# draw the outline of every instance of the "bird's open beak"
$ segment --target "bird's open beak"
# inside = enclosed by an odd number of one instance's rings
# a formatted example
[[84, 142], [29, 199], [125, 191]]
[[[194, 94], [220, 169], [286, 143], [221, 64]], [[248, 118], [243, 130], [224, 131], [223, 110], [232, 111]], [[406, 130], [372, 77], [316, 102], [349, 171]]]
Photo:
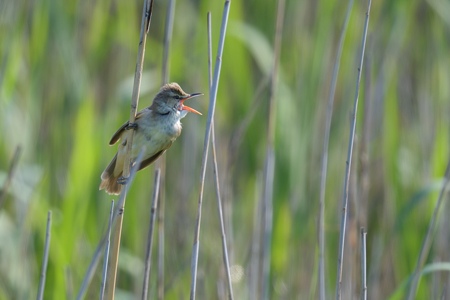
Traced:
[[181, 102], [181, 110], [183, 110], [187, 111], [201, 115], [203, 115], [200, 112], [188, 106], [184, 105], [184, 101], [191, 98], [203, 95], [202, 93], [194, 93], [187, 96], [187, 97], [182, 99]]

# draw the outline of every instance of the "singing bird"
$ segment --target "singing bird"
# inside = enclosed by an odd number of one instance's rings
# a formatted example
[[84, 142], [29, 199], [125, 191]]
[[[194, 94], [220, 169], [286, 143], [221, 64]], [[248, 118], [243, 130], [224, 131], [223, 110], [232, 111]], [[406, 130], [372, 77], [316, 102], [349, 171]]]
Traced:
[[185, 93], [177, 83], [170, 83], [163, 86], [155, 97], [153, 101], [152, 105], [138, 112], [134, 123], [127, 122], [120, 127], [110, 140], [109, 145], [113, 145], [121, 140], [117, 153], [101, 175], [101, 182], [99, 190], [105, 189], [108, 194], [119, 194], [123, 183], [127, 181], [122, 177], [127, 141], [127, 137], [126, 130], [135, 129], [131, 153], [131, 163], [134, 164], [142, 148], [145, 147], [143, 159], [139, 167], [139, 170], [143, 169], [152, 163], [168, 149], [181, 133], [182, 129], [180, 120], [189, 112], [192, 112], [201, 115], [201, 113], [194, 109], [185, 105], [184, 102], [188, 99], [202, 95], [201, 93], [197, 93], [189, 94]]

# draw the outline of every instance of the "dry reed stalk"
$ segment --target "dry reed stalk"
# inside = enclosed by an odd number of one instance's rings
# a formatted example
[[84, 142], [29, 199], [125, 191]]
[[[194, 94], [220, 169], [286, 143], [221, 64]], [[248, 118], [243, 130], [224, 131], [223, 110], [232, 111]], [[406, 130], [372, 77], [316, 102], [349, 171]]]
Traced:
[[265, 162], [264, 173], [263, 175], [264, 179], [262, 199], [263, 236], [262, 243], [262, 270], [261, 275], [262, 277], [259, 294], [262, 295], [262, 299], [269, 299], [269, 297], [271, 249], [273, 222], [273, 188], [275, 164], [275, 151], [274, 147], [276, 120], [276, 90], [278, 83], [278, 78], [279, 60], [281, 49], [281, 44], [285, 11], [285, 0], [278, 0], [277, 5], [277, 9], [276, 24], [274, 42], [274, 53], [271, 73], [269, 103], [267, 119], [267, 142]]
[[[157, 296], [159, 300], [164, 299], [164, 270], [165, 244], [165, 226], [164, 222], [165, 206], [165, 185], [166, 163], [166, 156], [164, 153], [156, 163], [156, 168], [160, 169], [160, 175], [158, 207], [158, 216], [157, 220], [158, 228], [158, 265], [157, 288]], [[175, 0], [169, 0], [167, 5], [165, 28], [164, 33], [163, 50], [162, 73], [162, 83], [165, 84], [169, 82], [169, 61], [170, 48], [172, 37], [175, 8]]]
[[[130, 111], [129, 124], [134, 123], [138, 105], [145, 52], [146, 40], [150, 25], [153, 5], [153, 0], [145, 0], [143, 7], [141, 26], [136, 66]], [[120, 245], [123, 219], [126, 197], [129, 183], [128, 181], [126, 188], [122, 189], [119, 200], [119, 207], [117, 219], [113, 232], [113, 245], [111, 254], [110, 265], [108, 268], [110, 271], [107, 276], [106, 293], [105, 295], [106, 299], [114, 299], [114, 295], [117, 275], [118, 260]], [[123, 174], [125, 178], [130, 176], [131, 150], [133, 142], [134, 130], [129, 130], [127, 136], [127, 144], [126, 153], [124, 161]]]
[[224, 6], [220, 34], [215, 67], [214, 72], [213, 82], [211, 87], [209, 107], [206, 126], [204, 145], [202, 157], [200, 187], [196, 224], [194, 237], [191, 264], [191, 278], [190, 299], [194, 300], [196, 295], [197, 274], [198, 266], [199, 243], [201, 218], [203, 197], [204, 181], [205, 181], [207, 160], [209, 146], [216, 101], [222, 61], [222, 57], [228, 20], [231, 0], [226, 0]]
[[[213, 167], [214, 179], [218, 212], [221, 234], [223, 261], [227, 280], [228, 296], [229, 300], [234, 300], [231, 278], [227, 245], [227, 241], [226, 237], [221, 197], [219, 179], [219, 175], [217, 163], [216, 147], [215, 138], [214, 117], [211, 126], [212, 126], [211, 133], [211, 140], [213, 163]], [[211, 14], [212, 13], [208, 12], [207, 17], [207, 25], [208, 47], [208, 62], [209, 84], [210, 93], [211, 93], [212, 83], [212, 49], [211, 26]]]
[[359, 65], [357, 71], [357, 78], [353, 110], [351, 117], [350, 133], [347, 157], [346, 164], [346, 168], [344, 180], [344, 190], [342, 203], [343, 203], [341, 220], [340, 229], [340, 233], [338, 255], [337, 277], [336, 280], [336, 298], [337, 300], [341, 299], [342, 270], [346, 231], [347, 214], [349, 185], [354, 143], [356, 127], [356, 120], [358, 104], [361, 73], [363, 66], [369, 19], [371, 0], [369, 0], [367, 8], [362, 41]]
[[39, 285], [38, 287], [37, 300], [42, 300], [43, 298], [45, 286], [46, 276], [50, 246], [51, 234], [51, 228], [52, 212], [48, 211], [47, 219], [46, 234], [43, 257]]
[[114, 213], [114, 200], [112, 200], [111, 203], [110, 213], [108, 225], [107, 236], [105, 250], [104, 259], [103, 270], [101, 287], [100, 292], [100, 299], [103, 300], [104, 298], [106, 283], [107, 274], [108, 268], [108, 264], [110, 247], [111, 229], [113, 223]]
[[318, 232], [319, 254], [319, 268], [318, 272], [319, 290], [319, 300], [326, 300], [325, 267], [325, 205], [326, 183], [328, 161], [329, 139], [331, 128], [331, 124], [337, 80], [340, 66], [340, 60], [342, 53], [344, 41], [350, 17], [350, 15], [354, 0], [349, 0], [343, 26], [341, 31], [336, 54], [335, 63], [333, 67], [332, 76], [326, 113], [324, 135], [323, 145], [321, 159], [321, 174], [319, 203]]
[[158, 198], [160, 186], [160, 177], [161, 173], [160, 169], [156, 169], [155, 171], [154, 188], [152, 198], [152, 202], [150, 214], [150, 222], [148, 235], [147, 242], [146, 255], [144, 267], [144, 276], [142, 296], [142, 300], [148, 299], [148, 292], [149, 282], [151, 267], [151, 259], [153, 240], [153, 236], [155, 221], [155, 215], [157, 210], [158, 202]]
[[[108, 227], [107, 231], [103, 235], [98, 244], [91, 261], [89, 266], [83, 279], [82, 284], [76, 298], [78, 300], [84, 299], [85, 294], [89, 285], [91, 282], [99, 262], [101, 257], [102, 249], [108, 238], [110, 228]], [[135, 175], [138, 169], [143, 157], [143, 151], [141, 150], [136, 160], [136, 163], [131, 170], [129, 178], [128, 183], [125, 188], [127, 191], [133, 181]], [[111, 228], [115, 227], [115, 223], [120, 212], [120, 208], [123, 207], [123, 202], [119, 201], [115, 206]], [[109, 270], [109, 265], [108, 263], [107, 270]]]
[[432, 235], [435, 231], [438, 220], [439, 212], [446, 195], [449, 186], [450, 180], [450, 158], [446, 170], [443, 185], [434, 209], [433, 214], [428, 227], [426, 235], [424, 238], [414, 272], [412, 275], [412, 277], [407, 299], [410, 300], [415, 299], [416, 294], [419, 283], [421, 276], [421, 269], [422, 269], [429, 252], [431, 245], [432, 239]]
[[361, 228], [360, 233], [361, 253], [361, 300], [367, 300], [367, 260], [366, 256], [367, 252], [366, 241], [367, 233], [364, 228]]

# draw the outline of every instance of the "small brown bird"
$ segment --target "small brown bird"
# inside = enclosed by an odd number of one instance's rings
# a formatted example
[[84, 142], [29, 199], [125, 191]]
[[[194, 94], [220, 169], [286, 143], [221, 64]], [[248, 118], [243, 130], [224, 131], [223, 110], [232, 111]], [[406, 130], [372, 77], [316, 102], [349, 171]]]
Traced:
[[155, 97], [151, 106], [139, 111], [136, 115], [135, 123], [131, 124], [127, 122], [120, 127], [110, 140], [109, 145], [113, 145], [122, 138], [117, 153], [101, 175], [101, 182], [99, 190], [105, 189], [108, 194], [119, 194], [124, 181], [122, 175], [127, 143], [125, 131], [129, 129], [134, 129], [135, 131], [131, 153], [131, 163], [133, 165], [142, 148], [145, 147], [143, 159], [139, 167], [139, 171], [152, 163], [167, 150], [181, 133], [182, 129], [180, 119], [186, 116], [187, 112], [192, 112], [201, 115], [201, 113], [191, 107], [185, 106], [183, 101], [203, 94], [199, 93], [189, 94], [185, 93], [177, 83], [170, 83], [163, 86]]

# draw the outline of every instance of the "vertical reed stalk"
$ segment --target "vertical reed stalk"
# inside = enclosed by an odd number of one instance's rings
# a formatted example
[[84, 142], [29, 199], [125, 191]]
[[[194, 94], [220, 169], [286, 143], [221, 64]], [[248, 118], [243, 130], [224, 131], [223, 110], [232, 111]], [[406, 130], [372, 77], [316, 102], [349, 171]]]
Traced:
[[[108, 238], [109, 233], [110, 229], [108, 229], [103, 235], [98, 244], [85, 275], [81, 286], [76, 298], [78, 300], [84, 299], [87, 289], [92, 280], [100, 259], [103, 247]], [[141, 149], [135, 164], [131, 170], [127, 185], [125, 186], [126, 192], [130, 186], [138, 169], [143, 157], [144, 149]], [[120, 208], [123, 207], [123, 202], [119, 201], [115, 206], [111, 228], [115, 227], [115, 223], [119, 214], [121, 213]], [[107, 278], [106, 282], [108, 282], [108, 277], [110, 273], [107, 273]], [[107, 268], [109, 271], [110, 264], [108, 264]], [[106, 290], [107, 284], [105, 287], [105, 292]], [[104, 298], [106, 297], [104, 294]]]
[[325, 205], [326, 183], [327, 171], [328, 163], [329, 139], [331, 128], [331, 124], [337, 80], [340, 66], [340, 60], [342, 53], [343, 46], [346, 33], [354, 0], [349, 0], [345, 17], [339, 40], [336, 54], [335, 63], [333, 68], [326, 114], [323, 145], [321, 160], [321, 178], [320, 187], [319, 210], [319, 217], [318, 223], [319, 227], [318, 231], [319, 255], [319, 268], [318, 272], [319, 288], [319, 300], [326, 300], [325, 267]]
[[357, 78], [353, 110], [351, 117], [350, 133], [345, 173], [344, 182], [344, 190], [342, 202], [342, 212], [340, 229], [340, 233], [338, 255], [338, 263], [336, 285], [336, 298], [337, 300], [341, 299], [342, 270], [346, 231], [348, 199], [349, 184], [354, 142], [356, 127], [356, 120], [360, 85], [361, 73], [363, 67], [364, 55], [366, 43], [369, 18], [371, 4], [371, 0], [368, 0], [368, 4], [367, 8], [362, 41], [359, 65], [357, 71]]
[[[233, 300], [233, 292], [231, 278], [227, 245], [227, 241], [225, 231], [224, 219], [223, 215], [219, 179], [219, 175], [217, 163], [216, 147], [215, 138], [214, 117], [212, 121], [211, 137], [211, 141], [213, 161], [213, 165], [214, 179], [218, 211], [219, 220], [221, 232], [222, 247], [223, 257], [223, 261], [227, 280], [228, 290], [228, 296], [229, 300]], [[209, 86], [209, 91], [211, 94], [212, 82], [212, 49], [211, 26], [211, 14], [212, 13], [208, 12], [207, 17], [207, 25], [208, 47], [208, 64]]]
[[[156, 163], [156, 168], [160, 169], [159, 193], [158, 206], [158, 216], [157, 220], [158, 226], [158, 259], [157, 296], [159, 300], [164, 299], [164, 259], [165, 255], [164, 251], [165, 241], [165, 226], [164, 222], [165, 208], [165, 185], [166, 163], [166, 156], [164, 153]], [[165, 84], [169, 82], [170, 64], [169, 56], [172, 37], [176, 0], [169, 0], [166, 15], [163, 49], [162, 74], [162, 83]]]
[[114, 213], [114, 200], [111, 201], [110, 215], [108, 224], [107, 237], [105, 249], [102, 280], [100, 295], [100, 299], [103, 300], [104, 298], [106, 283], [107, 274], [108, 268], [108, 264], [110, 247], [111, 229], [113, 223]]
[[147, 242], [146, 254], [143, 285], [142, 300], [148, 299], [148, 292], [149, 282], [151, 267], [151, 259], [153, 240], [153, 236], [155, 221], [155, 215], [157, 210], [158, 202], [158, 198], [160, 186], [160, 176], [161, 172], [160, 169], [156, 169], [155, 174], [154, 185], [154, 189], [152, 197], [152, 203], [150, 215], [150, 223]]
[[450, 180], [450, 158], [446, 170], [443, 185], [441, 190], [431, 219], [428, 228], [426, 235], [424, 238], [417, 262], [416, 267], [413, 273], [407, 299], [411, 300], [415, 298], [421, 275], [421, 270], [424, 264], [429, 252], [431, 245], [432, 239], [432, 235], [435, 231], [441, 206], [444, 200], [449, 186]]
[[[130, 124], [134, 123], [138, 105], [145, 52], [146, 39], [149, 30], [152, 13], [153, 0], [145, 0], [143, 7], [141, 26], [136, 67], [134, 81], [131, 103], [129, 122]], [[113, 236], [113, 245], [112, 249], [108, 277], [107, 275], [106, 295], [106, 299], [114, 299], [115, 286], [117, 275], [118, 260], [120, 245], [123, 220], [127, 190], [125, 187], [120, 194], [119, 207], [116, 226], [114, 227]], [[127, 137], [127, 147], [124, 161], [123, 174], [124, 177], [130, 177], [131, 150], [133, 142], [134, 130], [129, 130]]]
[[366, 256], [367, 252], [366, 241], [367, 233], [364, 228], [361, 228], [360, 232], [361, 252], [361, 300], [367, 300], [367, 261]]
[[45, 242], [44, 247], [44, 251], [42, 264], [40, 278], [38, 289], [37, 298], [35, 299], [39, 300], [42, 300], [43, 298], [45, 286], [46, 276], [50, 246], [51, 234], [51, 230], [52, 212], [48, 211], [47, 219], [46, 234]]
[[196, 223], [191, 263], [191, 280], [190, 299], [194, 300], [196, 295], [197, 272], [198, 268], [199, 241], [200, 235], [200, 230], [203, 195], [204, 184], [206, 173], [207, 158], [211, 133], [213, 118], [214, 114], [221, 68], [223, 51], [231, 0], [226, 0], [224, 6], [220, 34], [213, 80], [210, 95], [210, 99], [207, 120], [202, 158], [200, 185], [200, 192], [198, 204], [197, 218]]
[[267, 145], [264, 171], [263, 198], [263, 211], [262, 215], [263, 221], [263, 236], [262, 257], [263, 261], [262, 268], [262, 281], [260, 295], [262, 295], [262, 299], [269, 299], [270, 273], [271, 249], [273, 222], [273, 189], [275, 162], [275, 155], [274, 144], [275, 136], [276, 114], [276, 90], [278, 82], [279, 56], [280, 57], [285, 8], [285, 0], [278, 0], [277, 8], [276, 27], [274, 41], [274, 52], [271, 76], [271, 82], [267, 122]]

